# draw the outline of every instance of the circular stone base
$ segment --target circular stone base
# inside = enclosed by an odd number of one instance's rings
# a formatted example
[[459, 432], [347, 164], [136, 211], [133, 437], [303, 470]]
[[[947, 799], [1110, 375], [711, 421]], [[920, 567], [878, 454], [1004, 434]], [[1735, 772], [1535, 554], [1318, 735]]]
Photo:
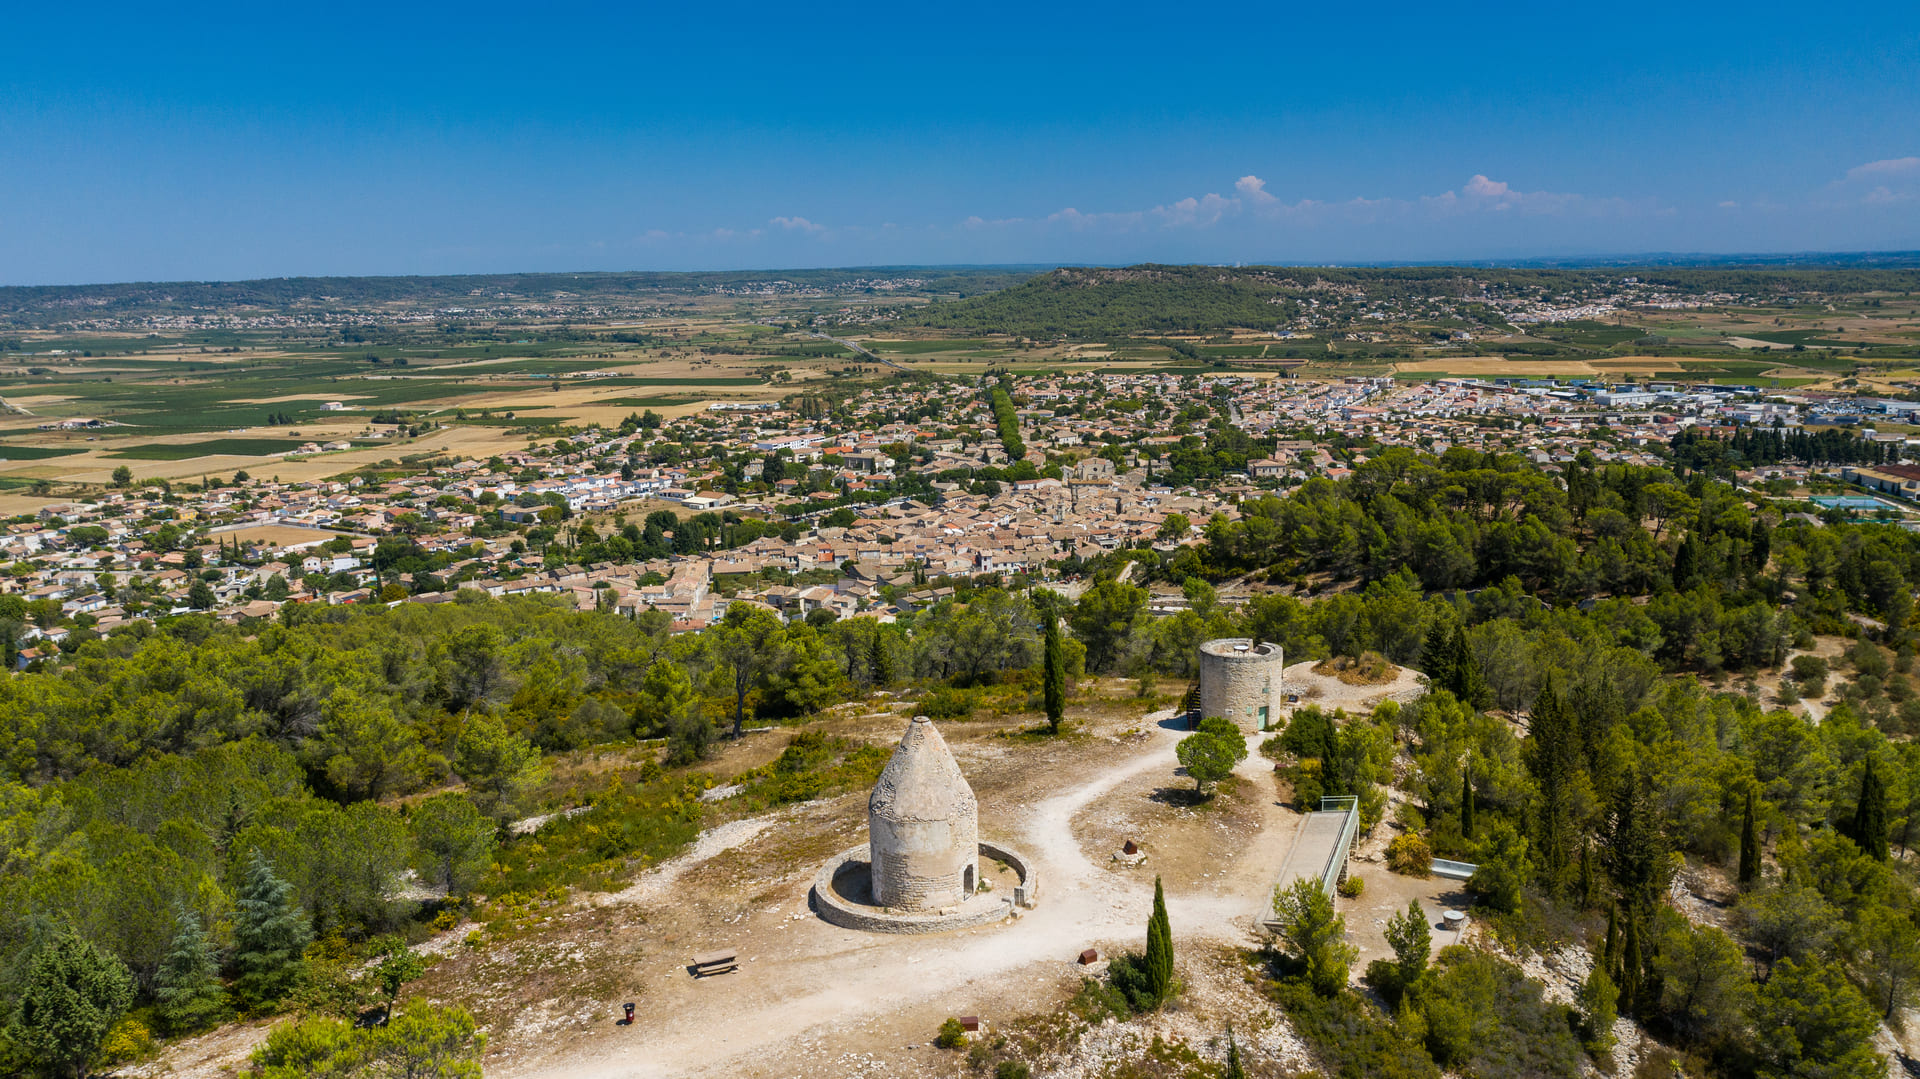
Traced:
[[[1015, 915], [1014, 895], [1001, 892], [977, 893], [962, 904], [933, 911], [909, 912], [872, 904], [870, 850], [866, 844], [843, 852], [828, 861], [814, 879], [811, 894], [815, 911], [830, 924], [861, 931], [892, 934], [926, 934], [992, 925]], [[1034, 904], [1038, 883], [1025, 858], [1010, 849], [983, 842], [979, 844], [980, 856], [1004, 863], [1018, 876], [1028, 907]]]

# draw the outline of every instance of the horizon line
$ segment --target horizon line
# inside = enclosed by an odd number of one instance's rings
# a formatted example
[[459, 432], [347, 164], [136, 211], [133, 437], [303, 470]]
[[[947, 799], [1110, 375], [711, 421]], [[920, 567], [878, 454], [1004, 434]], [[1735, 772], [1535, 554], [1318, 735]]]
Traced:
[[1658, 251], [1627, 254], [1540, 255], [1433, 259], [1155, 261], [1109, 262], [1075, 261], [1009, 262], [895, 263], [727, 268], [723, 269], [495, 270], [440, 273], [414, 272], [381, 272], [342, 274], [286, 274], [238, 278], [195, 278], [112, 280], [0, 285], [0, 291], [138, 286], [236, 284], [279, 281], [386, 280], [552, 276], [605, 277], [646, 274], [692, 276], [873, 271], [1111, 269], [1143, 266], [1302, 269], [1378, 269], [1425, 268], [1505, 269], [1762, 268], [1784, 264], [1803, 269], [1856, 267], [1881, 261], [1896, 263], [1878, 268], [1895, 269], [1920, 268], [1920, 249], [1874, 250], [1851, 251], [1699, 252]]

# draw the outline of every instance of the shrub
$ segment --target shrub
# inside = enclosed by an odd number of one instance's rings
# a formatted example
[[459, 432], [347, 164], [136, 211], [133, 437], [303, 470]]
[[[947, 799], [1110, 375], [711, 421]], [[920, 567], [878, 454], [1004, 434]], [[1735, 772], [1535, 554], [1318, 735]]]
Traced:
[[1427, 841], [1422, 836], [1407, 834], [1396, 837], [1387, 848], [1387, 865], [1393, 872], [1425, 879], [1431, 875], [1433, 856]]
[[927, 694], [920, 706], [920, 713], [934, 719], [950, 720], [970, 717], [975, 707], [975, 699], [972, 693], [950, 687], [941, 686]]
[[964, 1029], [957, 1018], [949, 1017], [942, 1025], [936, 1039], [936, 1045], [944, 1049], [961, 1049], [967, 1045], [968, 1039]]
[[1342, 897], [1349, 898], [1358, 898], [1364, 890], [1364, 883], [1361, 877], [1350, 875], [1339, 883], [1337, 890]]
[[1332, 997], [1319, 996], [1305, 981], [1289, 979], [1268, 984], [1267, 991], [1285, 1011], [1297, 1031], [1329, 1075], [1338, 1079], [1437, 1079], [1439, 1072], [1419, 1043], [1357, 994], [1343, 991]]
[[[1144, 958], [1133, 953], [1114, 957], [1109, 963], [1108, 978], [1114, 995], [1104, 997], [1103, 1002], [1118, 1016], [1125, 1019], [1129, 1014], [1150, 1012], [1159, 1006], [1159, 1000]], [[1113, 1008], [1117, 996], [1117, 1002], [1124, 1004], [1124, 1008]]]
[[1069, 1010], [1083, 1021], [1091, 1025], [1097, 1025], [1110, 1016], [1122, 1020], [1130, 1018], [1134, 1011], [1123, 990], [1117, 986], [1089, 978], [1083, 978], [1081, 987], [1068, 1004]]
[[1031, 1071], [1027, 1064], [1015, 1061], [1002, 1061], [997, 1067], [994, 1074], [996, 1079], [1030, 1079]]
[[103, 1060], [115, 1063], [129, 1063], [144, 1060], [152, 1056], [156, 1048], [150, 1029], [138, 1020], [131, 1017], [122, 1017], [110, 1030], [100, 1048], [100, 1055]]
[[1369, 962], [1362, 976], [1362, 980], [1381, 994], [1382, 998], [1391, 1003], [1397, 1003], [1401, 998], [1405, 989], [1404, 979], [1399, 965], [1394, 959], [1376, 959]]
[[1791, 663], [1792, 678], [1801, 685], [1801, 691], [1804, 695], [1816, 698], [1823, 695], [1829, 670], [1827, 663], [1823, 658], [1810, 655], [1795, 656]]
[[1544, 998], [1541, 983], [1528, 979], [1519, 967], [1490, 954], [1454, 947], [1442, 951], [1439, 970], [1419, 996], [1428, 1025], [1427, 1044], [1436, 1064], [1484, 1079], [1519, 1079], [1544, 1076], [1575, 1076], [1581, 1073], [1581, 1046], [1574, 1033], [1576, 1018], [1569, 1009]]
[[1289, 752], [1284, 742], [1284, 734], [1273, 734], [1262, 741], [1259, 747], [1259, 751], [1261, 755], [1277, 763], [1282, 761]]

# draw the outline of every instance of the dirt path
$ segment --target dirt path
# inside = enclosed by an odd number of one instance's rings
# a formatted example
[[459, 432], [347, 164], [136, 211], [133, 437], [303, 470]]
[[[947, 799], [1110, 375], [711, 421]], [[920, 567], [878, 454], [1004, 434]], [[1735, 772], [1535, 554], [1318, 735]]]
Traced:
[[[1073, 817], [1115, 787], [1152, 769], [1174, 770], [1173, 748], [1184, 732], [1153, 724], [1137, 752], [1087, 777], [1080, 784], [1037, 805], [1016, 841], [1032, 859], [1039, 877], [1038, 906], [1013, 924], [937, 937], [885, 937], [841, 930], [799, 910], [785, 918], [786, 955], [763, 959], [743, 949], [740, 973], [696, 982], [676, 970], [684, 956], [650, 958], [667, 977], [662, 994], [652, 998], [638, 1030], [604, 1025], [544, 1048], [539, 1058], [489, 1062], [493, 1075], [592, 1079], [713, 1074], [736, 1076], [779, 1074], [777, 1057], [851, 1031], [870, 1031], [911, 1009], [933, 1005], [1005, 1015], [1036, 987], [1050, 993], [1077, 972], [1072, 960], [1083, 947], [1137, 947], [1151, 906], [1152, 876], [1108, 872], [1091, 861], [1072, 833]], [[1169, 911], [1177, 937], [1246, 943], [1253, 920], [1268, 902], [1271, 875], [1292, 839], [1291, 814], [1268, 797], [1269, 823], [1245, 858], [1200, 894], [1169, 894]], [[1265, 761], [1252, 754], [1240, 773], [1255, 782], [1271, 784]], [[655, 889], [635, 889], [634, 898], [660, 898]]]

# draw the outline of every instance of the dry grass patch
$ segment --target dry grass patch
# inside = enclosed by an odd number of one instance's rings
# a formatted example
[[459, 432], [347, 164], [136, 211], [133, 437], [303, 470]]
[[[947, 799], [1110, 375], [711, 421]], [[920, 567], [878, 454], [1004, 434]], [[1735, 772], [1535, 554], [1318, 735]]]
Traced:
[[1337, 656], [1321, 662], [1312, 668], [1313, 673], [1337, 678], [1343, 684], [1360, 686], [1385, 684], [1394, 681], [1398, 674], [1398, 669], [1392, 663], [1376, 652], [1365, 652], [1359, 657]]

